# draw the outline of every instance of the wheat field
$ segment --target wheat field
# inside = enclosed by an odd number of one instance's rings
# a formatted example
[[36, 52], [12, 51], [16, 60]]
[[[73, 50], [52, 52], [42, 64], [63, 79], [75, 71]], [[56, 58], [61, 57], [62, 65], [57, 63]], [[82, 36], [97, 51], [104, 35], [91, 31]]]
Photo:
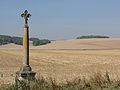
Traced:
[[[52, 49], [52, 46], [51, 49], [49, 44], [48, 46], [49, 46], [48, 49], [41, 48], [40, 46], [37, 47], [31, 46], [30, 53], [30, 64], [33, 70], [33, 71], [37, 72], [36, 77], [38, 77], [41, 75], [47, 78], [47, 77], [51, 77], [56, 79], [58, 82], [62, 82], [64, 81], [73, 79], [77, 77], [88, 77], [98, 72], [102, 73], [109, 72], [110, 76], [114, 79], [116, 78], [118, 79], [119, 78], [120, 70], [120, 55], [119, 42], [118, 42], [120, 39], [117, 39], [115, 44], [115, 40], [112, 39], [113, 43], [108, 40], [108, 42], [104, 41], [107, 43], [112, 43], [112, 45], [98, 42], [98, 40], [96, 44], [94, 44], [99, 46], [95, 48], [91, 48], [95, 46], [94, 45], [91, 47], [91, 43], [89, 47], [91, 49], [85, 49], [85, 47], [81, 49], [80, 48], [76, 49], [65, 49], [65, 47], [60, 47], [59, 45], [59, 48]], [[13, 83], [15, 78], [15, 72], [19, 70], [22, 65], [22, 63], [23, 51], [21, 46], [11, 44], [9, 45], [0, 46], [0, 82], [3, 83]], [[109, 46], [109, 50], [108, 48], [99, 48], [99, 47], [104, 44], [104, 46]], [[86, 42], [83, 40], [84, 41], [84, 44], [91, 42], [86, 41]], [[96, 38], [95, 41], [93, 39], [92, 42], [96, 43]], [[47, 46], [41, 46], [43, 47], [47, 47]], [[76, 48], [75, 46], [72, 47]], [[56, 47], [58, 47], [57, 44]], [[68, 47], [70, 47], [69, 44]], [[111, 45], [112, 47], [112, 48], [110, 47]], [[117, 47], [117, 48], [114, 47], [118, 46]]]

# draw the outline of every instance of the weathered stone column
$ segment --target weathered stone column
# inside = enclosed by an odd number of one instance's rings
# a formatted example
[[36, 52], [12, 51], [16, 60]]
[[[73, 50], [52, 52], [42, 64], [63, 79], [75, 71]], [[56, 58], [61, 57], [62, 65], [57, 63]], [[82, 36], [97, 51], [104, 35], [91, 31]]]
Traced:
[[29, 66], [29, 27], [28, 26], [24, 26], [24, 30], [23, 39], [23, 48], [24, 52], [23, 50], [24, 54], [23, 59], [23, 65], [26, 66], [24, 67]]
[[26, 81], [30, 81], [35, 79], [35, 75], [36, 73], [32, 71], [32, 69], [29, 64], [29, 29], [28, 22], [27, 22], [29, 17], [32, 15], [28, 14], [28, 12], [26, 9], [25, 11], [22, 15], [21, 13], [22, 18], [23, 16], [25, 20], [24, 28], [23, 39], [23, 65], [21, 69], [17, 72], [16, 73], [16, 80], [17, 82], [22, 80]]

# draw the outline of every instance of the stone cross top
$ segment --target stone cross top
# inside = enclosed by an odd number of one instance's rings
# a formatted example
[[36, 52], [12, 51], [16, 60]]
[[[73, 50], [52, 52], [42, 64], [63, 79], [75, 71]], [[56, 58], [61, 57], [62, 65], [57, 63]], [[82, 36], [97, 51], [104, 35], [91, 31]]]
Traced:
[[26, 9], [22, 15], [21, 13], [21, 17], [24, 17], [25, 21], [24, 22], [26, 26], [28, 23], [28, 19], [31, 15], [31, 13], [30, 15]]

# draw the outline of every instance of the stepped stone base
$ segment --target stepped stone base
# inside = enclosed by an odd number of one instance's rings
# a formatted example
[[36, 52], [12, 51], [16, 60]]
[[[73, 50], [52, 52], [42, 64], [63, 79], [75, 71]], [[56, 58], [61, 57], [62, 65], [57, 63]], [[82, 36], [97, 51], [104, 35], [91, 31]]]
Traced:
[[23, 67], [17, 72], [16, 73], [16, 80], [19, 81], [34, 81], [35, 79], [35, 75], [36, 73], [32, 71], [31, 67], [29, 66], [25, 66]]

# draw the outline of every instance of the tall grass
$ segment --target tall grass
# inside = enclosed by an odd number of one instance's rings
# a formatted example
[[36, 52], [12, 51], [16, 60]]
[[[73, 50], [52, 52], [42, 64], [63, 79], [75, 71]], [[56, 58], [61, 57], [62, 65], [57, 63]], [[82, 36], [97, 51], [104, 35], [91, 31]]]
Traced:
[[120, 80], [111, 80], [108, 73], [107, 74], [107, 71], [105, 75], [103, 75], [99, 73], [97, 73], [92, 76], [88, 79], [82, 78], [84, 79], [76, 78], [73, 80], [69, 81], [67, 80], [66, 82], [62, 83], [57, 83], [55, 79], [52, 78], [46, 79], [42, 77], [39, 77], [39, 78], [34, 81], [36, 82], [30, 82], [28, 83], [22, 82], [20, 86], [16, 85], [18, 84], [8, 85], [1, 85], [0, 90], [120, 90]]

